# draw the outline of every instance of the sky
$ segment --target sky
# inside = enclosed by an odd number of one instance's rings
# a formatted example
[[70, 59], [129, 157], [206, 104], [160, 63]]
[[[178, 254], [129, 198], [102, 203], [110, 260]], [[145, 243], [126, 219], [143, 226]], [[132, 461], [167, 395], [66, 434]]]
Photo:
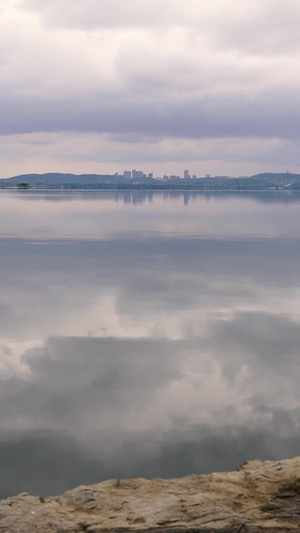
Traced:
[[33, 172], [113, 173], [135, 168], [160, 176], [166, 173], [183, 175], [184, 168], [197, 175], [250, 175], [260, 172], [298, 172], [300, 168], [299, 138], [300, 134], [300, 73], [299, 69], [300, 39], [299, 27], [300, 5], [299, 0], [209, 0], [50, 0], [0, 0], [0, 136], [1, 178]]

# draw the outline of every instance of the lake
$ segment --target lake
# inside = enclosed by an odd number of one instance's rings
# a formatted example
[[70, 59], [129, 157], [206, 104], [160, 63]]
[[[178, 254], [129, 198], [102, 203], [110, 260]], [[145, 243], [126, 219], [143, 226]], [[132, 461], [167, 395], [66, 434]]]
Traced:
[[232, 469], [249, 458], [274, 459], [300, 455], [300, 193], [282, 192], [224, 193], [127, 191], [123, 192], [75, 191], [1, 190], [0, 195], [0, 335], [0, 456], [1, 498], [25, 491], [41, 496], [54, 495], [78, 485], [95, 483], [110, 478], [135, 477], [170, 477]]

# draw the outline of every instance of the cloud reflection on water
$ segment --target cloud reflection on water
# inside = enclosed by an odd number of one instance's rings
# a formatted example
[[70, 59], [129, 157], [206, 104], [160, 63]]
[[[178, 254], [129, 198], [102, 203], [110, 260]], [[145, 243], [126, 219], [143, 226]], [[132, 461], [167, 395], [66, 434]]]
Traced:
[[[3, 496], [25, 490], [41, 494], [54, 494], [78, 484], [95, 482], [111, 477], [134, 476], [172, 476], [232, 468], [238, 463], [253, 457], [273, 458], [299, 454], [299, 322], [299, 234], [297, 222], [300, 206], [286, 209], [286, 228], [294, 226], [296, 235], [282, 234], [282, 227], [277, 238], [265, 239], [262, 214], [260, 239], [244, 239], [195, 236], [189, 239], [175, 235], [143, 239], [124, 226], [124, 238], [116, 237], [125, 219], [116, 217], [113, 238], [104, 240], [50, 241], [41, 247], [39, 239], [0, 239], [1, 264], [0, 291], [1, 370], [0, 457]], [[269, 220], [278, 216], [278, 206], [273, 206], [268, 213]], [[198, 218], [197, 201], [190, 215], [192, 220]], [[99, 221], [92, 213], [88, 223], [95, 227]], [[46, 217], [39, 224], [46, 229], [52, 208]], [[243, 200], [239, 200], [239, 217], [242, 217]], [[160, 214], [153, 209], [158, 228]], [[257, 216], [257, 205], [253, 203], [253, 216]], [[64, 217], [69, 225], [69, 214], [67, 210]], [[23, 217], [30, 219], [30, 209]], [[98, 196], [98, 209], [103, 206]]]

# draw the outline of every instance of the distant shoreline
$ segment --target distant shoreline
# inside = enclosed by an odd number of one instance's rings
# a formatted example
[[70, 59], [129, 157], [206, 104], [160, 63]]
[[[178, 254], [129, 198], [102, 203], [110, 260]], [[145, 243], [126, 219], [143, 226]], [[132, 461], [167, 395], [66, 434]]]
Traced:
[[0, 179], [0, 188], [6, 189], [15, 188], [25, 190], [35, 188], [33, 189], [96, 190], [101, 190], [126, 191], [130, 190], [169, 191], [201, 191], [205, 192], [218, 191], [230, 192], [234, 191], [238, 192], [251, 191], [291, 191], [300, 190], [300, 174], [284, 173], [263, 173], [247, 177], [241, 177], [237, 178], [217, 176], [209, 178], [186, 178], [170, 179], [167, 175], [165, 180], [147, 177], [134, 179], [130, 179], [120, 175], [80, 174], [46, 173], [44, 174], [23, 174], [5, 179]]
[[121, 187], [114, 187], [76, 186], [40, 186], [42, 187], [35, 186], [31, 186], [27, 188], [19, 188], [15, 186], [10, 186], [6, 187], [0, 187], [0, 191], [29, 191], [69, 191], [88, 191], [111, 192], [141, 191], [146, 192], [191, 192], [208, 193], [212, 192], [237, 193], [258, 192], [281, 193], [299, 193], [300, 189], [288, 189], [260, 188], [227, 188], [229, 189], [221, 188], [202, 188], [198, 187], [194, 188], [174, 187], [145, 187], [141, 186]]

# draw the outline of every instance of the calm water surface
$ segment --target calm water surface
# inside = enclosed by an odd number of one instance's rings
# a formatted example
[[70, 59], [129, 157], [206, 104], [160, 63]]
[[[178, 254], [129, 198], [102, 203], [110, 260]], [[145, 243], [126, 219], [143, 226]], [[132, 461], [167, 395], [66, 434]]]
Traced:
[[0, 191], [0, 459], [1, 497], [25, 491], [40, 495], [56, 494], [80, 484], [88, 484], [111, 478], [140, 476], [151, 477], [170, 477], [234, 468], [239, 463], [252, 458], [272, 459], [299, 455], [300, 443], [300, 193], [231, 194], [64, 191]]

